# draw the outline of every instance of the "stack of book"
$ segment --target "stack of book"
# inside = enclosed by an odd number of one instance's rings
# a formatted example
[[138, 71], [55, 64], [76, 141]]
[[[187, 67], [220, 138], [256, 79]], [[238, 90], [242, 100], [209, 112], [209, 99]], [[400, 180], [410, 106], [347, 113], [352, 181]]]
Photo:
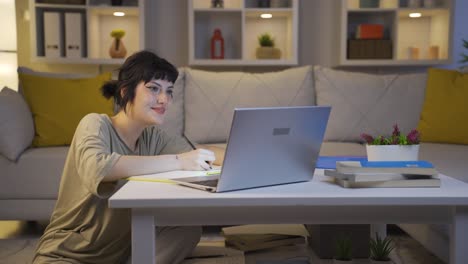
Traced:
[[333, 177], [335, 182], [343, 187], [348, 188], [388, 187], [440, 187], [440, 181], [437, 171], [431, 163], [427, 161], [366, 161], [337, 161], [336, 166], [336, 170], [325, 170], [324, 175]]
[[225, 242], [226, 246], [232, 247], [240, 250], [244, 252], [250, 252], [260, 250], [269, 249], [277, 247], [298, 244], [305, 244], [308, 233], [303, 225], [246, 225], [242, 226], [227, 227], [222, 229], [222, 233], [225, 238]]

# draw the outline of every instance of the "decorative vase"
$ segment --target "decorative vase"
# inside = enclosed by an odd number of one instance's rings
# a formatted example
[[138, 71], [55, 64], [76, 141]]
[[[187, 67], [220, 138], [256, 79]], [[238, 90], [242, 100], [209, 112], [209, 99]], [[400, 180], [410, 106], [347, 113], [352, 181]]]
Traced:
[[258, 47], [256, 50], [256, 57], [259, 59], [280, 59], [281, 57], [281, 50], [277, 49], [279, 48], [269, 47]]
[[419, 147], [420, 145], [366, 145], [366, 148], [368, 161], [418, 161]]
[[113, 58], [123, 58], [126, 56], [127, 52], [127, 51], [123, 42], [121, 39], [114, 38], [114, 39], [109, 50], [109, 55]]

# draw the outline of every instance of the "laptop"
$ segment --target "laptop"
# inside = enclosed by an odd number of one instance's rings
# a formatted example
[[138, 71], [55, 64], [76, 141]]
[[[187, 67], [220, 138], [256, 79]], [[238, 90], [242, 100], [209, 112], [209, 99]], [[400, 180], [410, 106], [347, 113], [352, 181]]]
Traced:
[[223, 192], [307, 181], [312, 179], [331, 110], [330, 106], [305, 106], [301, 107], [242, 108], [235, 108], [223, 165], [219, 175], [179, 178], [175, 181], [181, 185], [212, 192]]

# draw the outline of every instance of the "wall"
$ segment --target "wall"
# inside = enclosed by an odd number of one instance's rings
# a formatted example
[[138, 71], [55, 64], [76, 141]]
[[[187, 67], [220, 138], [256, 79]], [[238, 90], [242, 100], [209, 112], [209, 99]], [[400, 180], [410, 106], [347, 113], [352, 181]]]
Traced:
[[[326, 66], [334, 66], [338, 41], [339, 9], [339, 0], [300, 0], [299, 51], [299, 65], [319, 64]], [[146, 20], [146, 47], [157, 52], [178, 66], [188, 66], [188, 35], [187, 0], [146, 0], [145, 16]], [[48, 64], [33, 62], [30, 58], [30, 48], [29, 21], [24, 20], [24, 11], [28, 9], [28, 0], [17, 0], [18, 56], [18, 64], [44, 71], [94, 73], [105, 70], [111, 70], [116, 67], [107, 67], [101, 68], [95, 65], [78, 65]], [[455, 0], [456, 4], [453, 49], [454, 62], [458, 61], [463, 50], [461, 43], [462, 38], [468, 39], [468, 33], [465, 28], [468, 23], [468, 0]], [[255, 72], [278, 70], [284, 67], [260, 67], [246, 66], [244, 67], [202, 67], [208, 70], [242, 70]], [[389, 71], [401, 70], [401, 67], [387, 68], [355, 68], [351, 70]], [[459, 66], [455, 63], [445, 67], [452, 68]], [[413, 67], [406, 67], [409, 72], [416, 69]]]

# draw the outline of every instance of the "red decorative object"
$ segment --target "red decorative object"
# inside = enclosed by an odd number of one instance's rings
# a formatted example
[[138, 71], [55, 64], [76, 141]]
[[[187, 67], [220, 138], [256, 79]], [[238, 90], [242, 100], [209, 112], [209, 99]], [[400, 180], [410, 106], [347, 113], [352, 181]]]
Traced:
[[221, 31], [219, 28], [216, 28], [211, 39], [211, 59], [224, 59], [224, 40], [222, 36]]

